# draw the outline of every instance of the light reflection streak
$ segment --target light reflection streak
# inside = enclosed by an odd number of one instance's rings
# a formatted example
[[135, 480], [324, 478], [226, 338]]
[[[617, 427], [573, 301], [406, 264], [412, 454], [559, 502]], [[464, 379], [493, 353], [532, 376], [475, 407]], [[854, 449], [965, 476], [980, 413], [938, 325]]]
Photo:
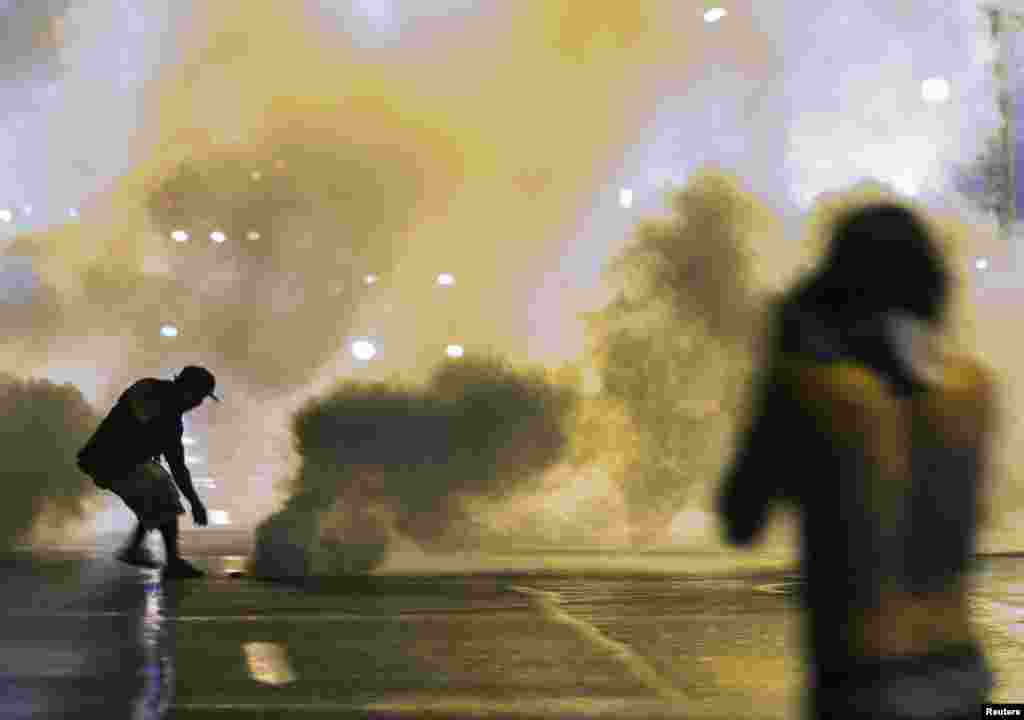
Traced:
[[156, 720], [166, 716], [173, 696], [174, 679], [173, 664], [168, 641], [168, 627], [165, 622], [164, 607], [164, 594], [158, 570], [148, 571], [148, 577], [144, 585], [145, 595], [145, 605], [141, 618], [139, 639], [144, 657], [142, 670], [143, 678], [143, 687], [133, 709], [133, 720]]

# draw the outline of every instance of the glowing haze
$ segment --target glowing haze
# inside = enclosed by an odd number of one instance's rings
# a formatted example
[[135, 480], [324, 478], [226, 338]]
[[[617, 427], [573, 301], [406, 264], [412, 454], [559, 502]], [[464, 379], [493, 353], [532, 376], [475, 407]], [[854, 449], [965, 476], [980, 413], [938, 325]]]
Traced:
[[[859, 4], [748, 0], [729, 3], [716, 23], [705, 22], [706, 4], [673, 0], [473, 2], [224, 0], [216, 3], [152, 3], [132, 11], [111, 0], [0, 4], [0, 19], [21, 44], [0, 43], [0, 88], [11, 111], [0, 118], [0, 210], [0, 249], [11, 269], [0, 273], [6, 334], [0, 342], [0, 369], [75, 383], [102, 413], [129, 381], [199, 361], [217, 372], [225, 403], [197, 411], [192, 425], [203, 433], [205, 461], [231, 493], [248, 498], [231, 515], [251, 524], [278, 505], [273, 483], [296, 468], [288, 434], [290, 412], [340, 378], [424, 380], [452, 345], [553, 365], [582, 359], [586, 348], [582, 311], [597, 309], [612, 296], [604, 271], [643, 218], [665, 213], [665, 191], [709, 164], [731, 171], [778, 217], [749, 233], [761, 282], [774, 287], [789, 281], [805, 258], [803, 216], [815, 196], [873, 176], [939, 210], [962, 210], [952, 184], [954, 168], [975, 158], [999, 124], [987, 18], [974, 2], [867, 0]], [[373, 359], [353, 358], [353, 341], [373, 341]], [[562, 483], [559, 497], [595, 495]], [[977, 242], [997, 252], [989, 227]], [[457, 280], [449, 286], [434, 281], [443, 272]], [[595, 488], [609, 481], [599, 468]]]

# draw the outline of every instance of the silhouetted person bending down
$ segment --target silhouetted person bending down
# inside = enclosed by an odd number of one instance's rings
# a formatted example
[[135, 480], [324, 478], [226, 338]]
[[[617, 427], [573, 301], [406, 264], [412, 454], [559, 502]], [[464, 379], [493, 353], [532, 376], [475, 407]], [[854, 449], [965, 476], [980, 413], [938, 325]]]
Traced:
[[819, 271], [791, 291], [777, 307], [774, 345], [755, 395], [758, 404], [722, 488], [718, 506], [729, 541], [746, 546], [756, 538], [776, 500], [789, 503], [799, 511], [806, 619], [804, 638], [809, 656], [809, 717], [819, 719], [901, 720], [979, 718], [994, 681], [969, 617], [968, 584], [979, 519], [984, 518], [985, 478], [993, 437], [997, 390], [992, 373], [971, 356], [945, 351], [941, 340], [953, 278], [921, 219], [897, 205], [881, 204], [851, 212], [837, 223], [828, 257]]
[[[178, 489], [188, 499], [195, 524], [203, 526], [207, 525], [207, 512], [194, 488], [185, 462], [182, 415], [200, 405], [207, 396], [214, 398], [215, 378], [208, 370], [197, 366], [187, 366], [171, 381], [147, 378], [138, 381], [126, 390], [78, 456], [79, 467], [101, 487], [117, 494], [136, 515], [139, 523], [130, 541], [118, 554], [119, 560], [137, 566], [154, 568], [159, 566], [142, 545], [147, 533], [157, 528], [165, 541], [167, 560], [163, 573], [165, 578], [191, 578], [203, 576], [202, 572], [180, 557], [178, 542], [178, 516], [186, 512], [179, 498]], [[157, 461], [163, 454], [171, 470], [171, 475]]]

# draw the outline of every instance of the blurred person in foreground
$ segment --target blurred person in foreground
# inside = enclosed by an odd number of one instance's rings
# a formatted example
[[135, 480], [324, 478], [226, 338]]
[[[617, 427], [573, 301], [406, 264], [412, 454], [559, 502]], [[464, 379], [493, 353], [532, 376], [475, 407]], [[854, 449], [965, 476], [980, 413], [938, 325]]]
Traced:
[[770, 356], [755, 390], [752, 421], [741, 437], [717, 501], [729, 542], [749, 546], [763, 527], [774, 501], [789, 502], [801, 517], [801, 562], [805, 580], [805, 642], [809, 657], [809, 718], [977, 718], [993, 687], [993, 677], [969, 621], [967, 582], [984, 501], [985, 476], [992, 440], [997, 388], [989, 371], [971, 357], [946, 354], [940, 345], [953, 278], [923, 222], [906, 208], [884, 203], [846, 213], [834, 227], [829, 253], [820, 269], [785, 295], [776, 307]]
[[[78, 466], [101, 487], [117, 494], [136, 515], [138, 523], [131, 540], [117, 555], [120, 560], [136, 566], [154, 568], [159, 566], [143, 545], [149, 530], [158, 529], [165, 543], [167, 562], [162, 573], [167, 578], [195, 578], [205, 574], [180, 557], [178, 515], [185, 512], [179, 497], [178, 489], [189, 501], [194, 521], [199, 526], [207, 525], [207, 511], [194, 488], [186, 465], [182, 438], [184, 430], [182, 415], [200, 405], [206, 397], [214, 398], [215, 378], [207, 369], [188, 365], [171, 381], [148, 378], [141, 379], [124, 391], [116, 404], [78, 455]], [[158, 462], [162, 454], [167, 461], [171, 475]]]

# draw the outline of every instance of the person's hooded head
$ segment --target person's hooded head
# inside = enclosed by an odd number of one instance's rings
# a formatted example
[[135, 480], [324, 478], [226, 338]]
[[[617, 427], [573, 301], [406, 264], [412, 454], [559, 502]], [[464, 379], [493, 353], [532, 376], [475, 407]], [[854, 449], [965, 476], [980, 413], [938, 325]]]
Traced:
[[834, 227], [829, 248], [816, 282], [821, 293], [820, 298], [836, 314], [838, 322], [853, 325], [866, 319], [893, 313], [906, 314], [937, 328], [944, 321], [950, 294], [951, 279], [941, 251], [935, 244], [924, 222], [908, 209], [895, 204], [883, 203], [856, 209], [840, 217]]
[[952, 278], [941, 250], [935, 243], [925, 223], [910, 210], [894, 203], [879, 203], [850, 211], [840, 217], [835, 224], [827, 252], [820, 268], [805, 286], [801, 296], [815, 308], [819, 318], [844, 338], [845, 347], [895, 376], [925, 380], [933, 376], [936, 340], [946, 320], [952, 282]]

